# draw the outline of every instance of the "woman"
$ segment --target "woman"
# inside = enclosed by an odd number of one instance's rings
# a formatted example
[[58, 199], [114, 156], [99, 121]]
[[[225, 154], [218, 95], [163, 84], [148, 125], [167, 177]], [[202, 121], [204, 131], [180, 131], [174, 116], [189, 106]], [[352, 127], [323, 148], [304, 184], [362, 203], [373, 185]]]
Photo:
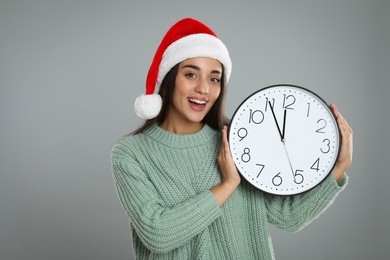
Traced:
[[[129, 136], [123, 138], [114, 147], [112, 153], [112, 167], [116, 185], [120, 199], [129, 217], [131, 230], [133, 235], [133, 247], [137, 259], [274, 259], [272, 245], [268, 228], [268, 222], [286, 230], [298, 230], [310, 222], [329, 206], [337, 195], [345, 186], [347, 182], [346, 172], [352, 162], [352, 130], [333, 104], [331, 106], [341, 130], [342, 138], [341, 152], [333, 172], [325, 181], [310, 191], [296, 196], [280, 197], [263, 193], [241, 179], [232, 160], [227, 139], [227, 120], [224, 114], [224, 98], [231, 71], [231, 62], [227, 49], [210, 28], [196, 20], [186, 18], [173, 25], [163, 39], [155, 55], [147, 77], [146, 94], [136, 99], [135, 108], [137, 115], [146, 120], [145, 124]], [[158, 94], [154, 94], [155, 87], [159, 88]]]

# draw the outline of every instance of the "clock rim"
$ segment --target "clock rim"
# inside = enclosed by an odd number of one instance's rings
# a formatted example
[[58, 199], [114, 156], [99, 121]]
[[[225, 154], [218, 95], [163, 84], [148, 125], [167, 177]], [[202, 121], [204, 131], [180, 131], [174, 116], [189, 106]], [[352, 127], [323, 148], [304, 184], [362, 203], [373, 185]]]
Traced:
[[336, 123], [336, 126], [338, 134], [338, 143], [337, 141], [338, 149], [336, 159], [329, 171], [324, 177], [321, 181], [312, 187], [306, 190], [293, 193], [283, 194], [275, 193], [268, 191], [262, 189], [250, 182], [240, 171], [234, 161], [234, 163], [236, 168], [238, 172], [244, 180], [256, 189], [262, 192], [273, 195], [278, 196], [286, 197], [287, 196], [292, 196], [302, 194], [308, 192], [322, 184], [331, 174], [337, 162], [337, 158], [339, 157], [341, 144], [341, 132], [336, 118], [333, 112], [330, 108], [329, 103], [324, 100], [321, 96], [309, 89], [298, 85], [290, 84], [276, 84], [267, 86], [257, 90], [249, 95], [238, 105], [229, 121], [228, 130], [228, 134], [227, 138], [229, 142], [229, 148], [231, 152], [230, 136], [232, 124], [231, 123], [238, 111], [245, 102], [257, 93], [265, 90], [270, 88], [286, 86], [287, 87], [291, 87], [301, 89], [308, 92], [316, 97], [323, 102], [329, 111], [333, 118]]

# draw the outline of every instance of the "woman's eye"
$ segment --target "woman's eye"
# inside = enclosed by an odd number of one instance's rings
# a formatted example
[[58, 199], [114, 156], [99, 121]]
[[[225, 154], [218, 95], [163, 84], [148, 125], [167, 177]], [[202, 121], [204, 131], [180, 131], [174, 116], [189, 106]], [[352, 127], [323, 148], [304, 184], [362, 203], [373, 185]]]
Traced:
[[193, 73], [187, 73], [185, 76], [189, 78], [194, 78], [197, 76]]
[[219, 83], [220, 81], [220, 79], [218, 78], [211, 78], [211, 81], [214, 83]]

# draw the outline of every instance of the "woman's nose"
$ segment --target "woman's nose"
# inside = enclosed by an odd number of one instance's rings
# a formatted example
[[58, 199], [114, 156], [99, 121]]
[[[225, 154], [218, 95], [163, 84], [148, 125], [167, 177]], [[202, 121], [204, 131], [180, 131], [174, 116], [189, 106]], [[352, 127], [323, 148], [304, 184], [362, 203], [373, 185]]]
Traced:
[[202, 94], [208, 94], [209, 92], [209, 86], [207, 81], [205, 80], [200, 80], [197, 85], [195, 89], [196, 92]]

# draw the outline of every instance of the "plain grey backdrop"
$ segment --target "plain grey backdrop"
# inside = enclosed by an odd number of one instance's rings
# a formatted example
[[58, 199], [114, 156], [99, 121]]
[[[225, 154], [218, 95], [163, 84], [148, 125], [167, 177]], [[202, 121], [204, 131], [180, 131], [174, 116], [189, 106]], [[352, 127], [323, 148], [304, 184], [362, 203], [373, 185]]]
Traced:
[[389, 259], [390, 234], [389, 175], [390, 34], [390, 1], [360, 0], [294, 1], [216, 1], [170, 1], [64, 0], [0, 0], [0, 259], [8, 260], [21, 259], [132, 259], [131, 240], [127, 217], [119, 202], [112, 178], [110, 160], [111, 148], [117, 140], [140, 124], [133, 111], [134, 98], [143, 93], [146, 74], [155, 51], [164, 34], [173, 23], [184, 17], [193, 17], [204, 22], [214, 29], [229, 49], [233, 63], [233, 70], [227, 98], [227, 115], [231, 115], [244, 98], [259, 88], [280, 83], [297, 84], [313, 90], [329, 102], [335, 102], [354, 130], [354, 160], [349, 172], [349, 185], [326, 212], [299, 233], [288, 233], [271, 227], [276, 258], [297, 260], [306, 259]]

